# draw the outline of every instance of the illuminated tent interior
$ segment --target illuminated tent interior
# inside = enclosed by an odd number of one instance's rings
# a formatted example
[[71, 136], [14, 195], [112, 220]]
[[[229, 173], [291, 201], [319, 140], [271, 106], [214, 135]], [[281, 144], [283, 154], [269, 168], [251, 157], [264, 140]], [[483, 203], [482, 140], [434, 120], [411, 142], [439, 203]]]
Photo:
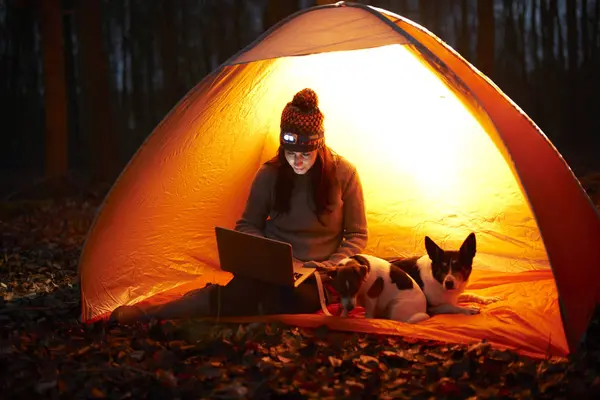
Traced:
[[[477, 232], [478, 252], [469, 289], [476, 293], [501, 296], [501, 301], [484, 307], [480, 316], [442, 315], [412, 326], [389, 321], [309, 315], [285, 315], [272, 317], [297, 326], [315, 327], [326, 323], [331, 329], [390, 334], [470, 344], [485, 338], [499, 348], [510, 348], [532, 356], [563, 355], [575, 350], [585, 331], [598, 297], [600, 248], [600, 218], [563, 158], [531, 120], [489, 80], [440, 39], [409, 20], [380, 9], [344, 2], [301, 11], [278, 24], [203, 80], [180, 101], [142, 145], [111, 189], [88, 235], [80, 263], [83, 321], [107, 317], [117, 306], [137, 303], [145, 305], [171, 300], [208, 282], [226, 283], [232, 276], [220, 270], [213, 228], [217, 225], [232, 227], [243, 210], [253, 176], [262, 163], [273, 156], [277, 148], [281, 110], [299, 89], [311, 87], [318, 93], [325, 118], [327, 144], [356, 165], [363, 183], [370, 235], [367, 253], [383, 257], [424, 254], [423, 236], [428, 235], [445, 248], [457, 248], [469, 232]], [[239, 322], [268, 318], [249, 316]]]

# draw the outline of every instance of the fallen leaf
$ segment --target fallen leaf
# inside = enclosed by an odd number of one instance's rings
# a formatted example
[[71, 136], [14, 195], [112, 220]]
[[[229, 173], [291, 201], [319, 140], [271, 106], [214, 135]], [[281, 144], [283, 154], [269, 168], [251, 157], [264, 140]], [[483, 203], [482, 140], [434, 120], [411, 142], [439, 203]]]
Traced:
[[93, 387], [90, 394], [92, 398], [104, 398], [106, 397], [105, 393], [101, 390], [97, 388]]
[[204, 379], [212, 379], [221, 377], [223, 373], [220, 368], [218, 368], [211, 366], [204, 366], [200, 368], [199, 368], [197, 372], [200, 377]]
[[455, 397], [460, 395], [460, 391], [459, 387], [455, 381], [449, 378], [444, 377], [437, 383], [436, 388], [436, 393], [440, 396], [445, 396]]
[[277, 357], [280, 361], [284, 363], [288, 363], [292, 361], [290, 358], [285, 357], [281, 355], [277, 355]]
[[57, 382], [56, 380], [52, 380], [50, 381], [42, 381], [35, 384], [35, 392], [39, 394], [43, 394], [47, 391], [56, 387], [57, 386]]
[[481, 355], [487, 353], [491, 347], [490, 343], [486, 341], [482, 341], [482, 342], [471, 345], [467, 350], [467, 354], [477, 355]]
[[600, 389], [600, 311], [592, 318], [584, 345], [568, 359], [533, 360], [508, 350], [498, 350], [485, 341], [467, 346], [391, 336], [331, 331], [324, 325], [316, 329], [290, 327], [281, 323], [254, 322], [249, 324], [215, 322], [211, 320], [156, 321], [128, 326], [104, 323], [82, 324], [80, 320], [81, 301], [77, 275], [77, 266], [86, 233], [97, 206], [85, 206], [86, 222], [73, 234], [69, 211], [83, 207], [81, 202], [65, 204], [52, 202], [6, 221], [0, 218], [0, 265], [0, 324], [3, 330], [0, 351], [9, 379], [3, 381], [3, 396], [7, 398], [31, 398], [42, 397], [135, 399], [140, 398], [386, 398], [598, 398]]
[[365, 363], [363, 364], [373, 363], [377, 365], [379, 364], [379, 360], [376, 358], [372, 356], [361, 354], [359, 357], [360, 362]]
[[245, 398], [248, 393], [248, 388], [239, 382], [236, 382], [227, 386], [223, 386], [219, 388], [212, 393], [211, 398], [222, 399], [238, 399]]
[[58, 383], [58, 388], [60, 393], [64, 393], [63, 394], [68, 392], [68, 384], [63, 380], [59, 380]]
[[88, 352], [90, 349], [91, 351], [91, 346], [85, 346], [77, 351], [77, 355], [81, 356]]
[[314, 332], [315, 336], [322, 339], [327, 337], [328, 332], [329, 334], [329, 329], [327, 325], [322, 325], [318, 327], [314, 330]]
[[168, 386], [173, 387], [177, 386], [178, 382], [177, 378], [175, 377], [171, 371], [167, 371], [162, 369], [159, 369], [156, 373], [158, 379], [164, 384]]
[[471, 366], [471, 361], [467, 356], [462, 359], [457, 361], [450, 361], [445, 364], [446, 367], [448, 367], [447, 375], [454, 379], [469, 378], [470, 374]]
[[330, 363], [333, 367], [338, 367], [342, 365], [342, 360], [337, 358], [333, 356], [328, 356], [328, 359]]
[[346, 381], [346, 385], [347, 385], [351, 387], [363, 390], [365, 386], [364, 385], [364, 384], [353, 379], [350, 379]]
[[129, 357], [133, 360], [138, 362], [142, 361], [145, 355], [145, 351], [143, 350], [137, 350], [130, 353], [129, 352]]

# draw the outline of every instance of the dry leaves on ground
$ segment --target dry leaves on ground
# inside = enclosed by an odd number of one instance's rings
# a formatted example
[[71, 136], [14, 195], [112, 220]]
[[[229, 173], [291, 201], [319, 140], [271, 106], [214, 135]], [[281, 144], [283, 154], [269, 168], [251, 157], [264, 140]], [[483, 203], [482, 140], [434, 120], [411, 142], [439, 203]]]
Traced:
[[255, 398], [471, 398], [591, 398], [600, 394], [600, 349], [598, 337], [598, 317], [594, 320], [585, 349], [571, 359], [535, 361], [507, 351], [494, 350], [485, 342], [464, 346], [371, 335], [330, 332], [326, 329], [306, 330], [274, 323], [220, 324], [204, 321], [153, 322], [146, 325], [120, 326], [103, 323], [82, 326], [78, 321], [80, 307], [76, 268], [84, 237], [98, 204], [79, 201], [37, 203], [23, 207], [25, 211], [13, 212], [0, 223], [2, 243], [0, 258], [0, 353], [1, 389], [4, 397], [13, 399], [50, 398], [199, 398], [222, 399]]

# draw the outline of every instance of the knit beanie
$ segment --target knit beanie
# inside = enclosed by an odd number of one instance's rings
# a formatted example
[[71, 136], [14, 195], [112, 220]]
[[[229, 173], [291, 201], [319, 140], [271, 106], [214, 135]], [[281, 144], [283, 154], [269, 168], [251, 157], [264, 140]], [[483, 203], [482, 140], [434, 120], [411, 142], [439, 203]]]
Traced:
[[295, 152], [309, 152], [318, 149], [324, 145], [324, 127], [323, 125], [324, 117], [318, 106], [318, 96], [311, 88], [305, 88], [294, 95], [293, 100], [286, 105], [282, 113], [280, 127], [280, 144], [284, 149]]

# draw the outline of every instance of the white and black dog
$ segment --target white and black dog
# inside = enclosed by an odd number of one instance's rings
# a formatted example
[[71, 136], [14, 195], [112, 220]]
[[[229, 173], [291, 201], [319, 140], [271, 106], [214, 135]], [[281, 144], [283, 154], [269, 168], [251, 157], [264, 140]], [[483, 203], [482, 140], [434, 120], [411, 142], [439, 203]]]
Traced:
[[472, 271], [473, 260], [476, 254], [476, 239], [475, 234], [471, 233], [466, 238], [458, 251], [454, 250], [443, 250], [431, 239], [426, 235], [425, 244], [427, 255], [391, 261], [393, 265], [400, 268], [413, 278], [422, 289], [426, 296], [428, 305], [427, 312], [432, 316], [438, 314], [463, 314], [472, 315], [480, 312], [479, 308], [459, 306], [458, 302], [473, 302], [481, 304], [490, 304], [501, 299], [497, 297], [484, 297], [464, 292]]
[[337, 268], [329, 272], [333, 286], [340, 296], [343, 309], [342, 316], [347, 316], [348, 312], [354, 309], [357, 304], [365, 308], [365, 318], [381, 318], [410, 323], [416, 323], [428, 319], [430, 315], [426, 314], [427, 302], [425, 295], [414, 279], [401, 269], [387, 261], [370, 255], [359, 254], [343, 260], [338, 264]]

